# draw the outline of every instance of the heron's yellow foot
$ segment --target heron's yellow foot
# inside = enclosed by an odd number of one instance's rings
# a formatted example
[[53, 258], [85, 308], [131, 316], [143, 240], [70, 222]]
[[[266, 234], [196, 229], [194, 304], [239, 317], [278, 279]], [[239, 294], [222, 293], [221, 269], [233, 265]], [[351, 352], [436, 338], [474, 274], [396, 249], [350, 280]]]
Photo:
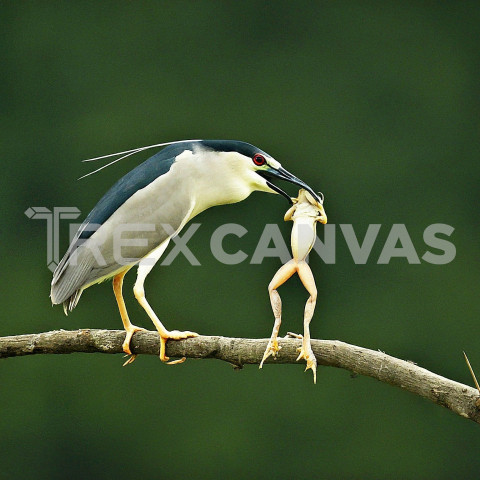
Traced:
[[306, 345], [304, 341], [301, 348], [297, 349], [300, 352], [297, 361], [301, 359], [305, 359], [307, 364], [305, 370], [312, 369], [313, 374], [314, 378], [314, 382], [316, 385], [316, 373], [317, 361], [309, 342]]
[[281, 348], [278, 343], [277, 337], [275, 336], [270, 339], [262, 359], [261, 364], [260, 362], [259, 368], [262, 368], [263, 366], [264, 361], [270, 356], [271, 356], [275, 357]]
[[130, 326], [126, 328], [126, 336], [122, 346], [123, 351], [129, 356], [128, 360], [122, 365], [125, 366], [132, 363], [136, 359], [137, 355], [133, 355], [130, 348], [130, 344], [134, 333], [138, 331], [146, 331], [144, 328], [138, 327], [130, 323]]
[[169, 361], [169, 357], [166, 356], [166, 343], [168, 339], [177, 340], [198, 336], [198, 333], [193, 332], [189, 331], [181, 331], [175, 330], [167, 332], [166, 336], [160, 334], [160, 360], [170, 365], [182, 363], [186, 360], [185, 356], [180, 359]]

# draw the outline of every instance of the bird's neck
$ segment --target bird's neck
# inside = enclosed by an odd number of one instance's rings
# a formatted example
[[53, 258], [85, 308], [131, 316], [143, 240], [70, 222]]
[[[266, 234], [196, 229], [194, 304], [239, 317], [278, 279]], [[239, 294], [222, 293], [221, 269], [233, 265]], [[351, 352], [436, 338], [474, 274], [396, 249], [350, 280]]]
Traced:
[[229, 152], [210, 152], [206, 154], [203, 152], [202, 156], [198, 156], [193, 153], [177, 160], [179, 167], [186, 168], [190, 171], [192, 197], [195, 203], [190, 218], [213, 206], [234, 203], [244, 200], [256, 189], [253, 183], [244, 172], [241, 165], [233, 158], [228, 158]]

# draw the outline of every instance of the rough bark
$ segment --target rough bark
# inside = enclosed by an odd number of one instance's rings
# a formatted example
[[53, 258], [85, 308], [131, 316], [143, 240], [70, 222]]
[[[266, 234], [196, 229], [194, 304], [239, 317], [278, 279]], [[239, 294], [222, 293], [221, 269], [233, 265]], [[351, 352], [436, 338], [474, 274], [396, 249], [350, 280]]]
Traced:
[[[449, 409], [461, 416], [480, 423], [480, 393], [475, 389], [433, 373], [411, 362], [398, 359], [379, 351], [375, 351], [338, 341], [312, 339], [312, 348], [320, 365], [342, 368], [357, 374], [368, 376], [389, 384], [400, 387]], [[102, 330], [86, 329], [74, 331], [61, 330], [35, 334], [0, 337], [0, 358], [40, 354], [98, 353], [121, 354], [125, 332], [121, 330]], [[259, 364], [269, 339], [232, 338], [215, 336], [199, 336], [194, 338], [176, 341], [169, 341], [167, 345], [167, 355], [174, 358], [182, 357], [203, 359], [214, 358], [225, 361], [239, 368], [247, 364]], [[132, 352], [139, 354], [159, 355], [159, 340], [157, 332], [143, 331], [135, 334], [132, 341]], [[301, 340], [290, 338], [280, 338], [279, 343], [282, 348], [276, 359], [268, 358], [265, 363], [296, 363], [297, 353]]]

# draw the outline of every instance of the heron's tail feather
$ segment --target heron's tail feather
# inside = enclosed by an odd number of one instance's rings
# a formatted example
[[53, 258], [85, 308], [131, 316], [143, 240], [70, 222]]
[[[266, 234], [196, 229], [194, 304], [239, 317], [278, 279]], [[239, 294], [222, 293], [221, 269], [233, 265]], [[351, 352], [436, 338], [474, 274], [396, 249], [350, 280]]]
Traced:
[[79, 300], [83, 291], [83, 289], [78, 289], [80, 290], [75, 291], [75, 293], [65, 301], [63, 303], [63, 307], [65, 314], [66, 315], [74, 309], [78, 303]]
[[72, 262], [73, 255], [66, 259], [62, 260], [54, 274], [51, 286], [51, 292], [50, 296], [53, 304], [63, 304], [65, 313], [73, 310], [77, 304], [84, 288], [89, 284], [89, 277], [92, 267], [91, 256], [87, 255], [82, 255], [80, 251], [80, 255], [75, 255], [75, 262]]

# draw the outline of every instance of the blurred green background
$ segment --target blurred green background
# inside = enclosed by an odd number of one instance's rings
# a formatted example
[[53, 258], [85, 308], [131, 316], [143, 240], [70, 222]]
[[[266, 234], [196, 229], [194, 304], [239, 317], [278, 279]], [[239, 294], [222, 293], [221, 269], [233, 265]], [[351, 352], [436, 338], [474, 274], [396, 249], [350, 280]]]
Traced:
[[[59, 329], [122, 328], [110, 284], [86, 290], [77, 309], [67, 318], [60, 307], [52, 308], [48, 297], [51, 274], [46, 265], [46, 222], [28, 219], [23, 213], [30, 206], [77, 206], [84, 217], [108, 187], [145, 157], [132, 157], [85, 180], [75, 180], [92, 169], [80, 159], [160, 142], [188, 138], [232, 138], [252, 142], [278, 159], [283, 165], [326, 195], [325, 207], [331, 224], [352, 224], [361, 239], [370, 223], [383, 224], [367, 265], [355, 265], [337, 225], [336, 264], [327, 266], [314, 254], [310, 259], [320, 293], [312, 328], [313, 337], [342, 340], [411, 360], [446, 377], [473, 384], [461, 354], [464, 349], [480, 375], [478, 182], [480, 173], [479, 146], [480, 3], [476, 2], [2, 2], [0, 46], [2, 60], [0, 126], [3, 173], [1, 177], [2, 336]], [[320, 367], [317, 386], [302, 365], [247, 367], [239, 372], [217, 361], [187, 361], [183, 366], [167, 367], [154, 357], [142, 357], [125, 369], [120, 356], [79, 355], [18, 358], [0, 361], [0, 478], [9, 478], [357, 478], [476, 478], [480, 467], [478, 426], [418, 397], [368, 378], [352, 378], [346, 371]], [[211, 233], [224, 222], [240, 223], [249, 230], [243, 238], [227, 237], [225, 247], [230, 253], [242, 249], [251, 256], [266, 223], [278, 223], [288, 241], [290, 226], [282, 221], [288, 205], [281, 197], [256, 193], [243, 203], [207, 211], [195, 220], [203, 224], [188, 245], [203, 265], [195, 268], [179, 256], [170, 267], [155, 267], [146, 284], [147, 296], [167, 327], [225, 336], [269, 337], [273, 322], [266, 287], [280, 263], [275, 257], [258, 264], [221, 265], [208, 250]], [[405, 223], [420, 258], [427, 249], [421, 235], [432, 222], [453, 225], [456, 260], [446, 265], [409, 265], [404, 258], [394, 258], [387, 266], [376, 263], [392, 223]], [[280, 290], [284, 303], [283, 331], [301, 331], [306, 292], [295, 277]], [[131, 293], [135, 273], [127, 275], [126, 302], [135, 323], [153, 328]], [[68, 221], [63, 221], [62, 253], [66, 249]]]

